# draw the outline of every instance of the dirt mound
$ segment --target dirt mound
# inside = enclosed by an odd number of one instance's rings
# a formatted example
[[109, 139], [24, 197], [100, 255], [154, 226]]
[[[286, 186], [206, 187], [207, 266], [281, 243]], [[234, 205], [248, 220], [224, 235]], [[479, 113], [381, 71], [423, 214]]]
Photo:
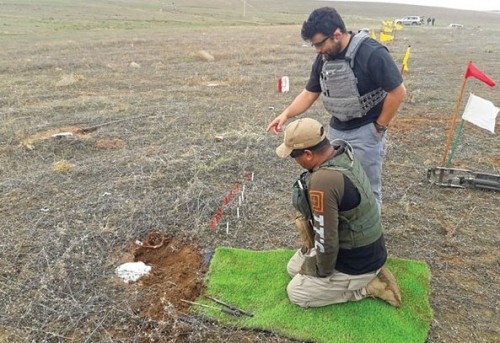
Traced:
[[33, 144], [39, 141], [53, 138], [56, 139], [68, 139], [83, 138], [85, 134], [82, 130], [82, 128], [77, 126], [66, 126], [64, 127], [54, 128], [35, 133], [20, 140], [21, 145], [28, 147], [32, 147]]
[[166, 236], [162, 233], [149, 233], [142, 242], [133, 243], [132, 253], [135, 262], [141, 261], [152, 267], [151, 273], [139, 280], [137, 290], [142, 293], [141, 300], [134, 304], [133, 309], [136, 314], [144, 318], [149, 318], [161, 321], [170, 317], [173, 312], [186, 312], [190, 305], [180, 300], [194, 301], [203, 290], [203, 276], [206, 270], [203, 256], [197, 243], [183, 238]]

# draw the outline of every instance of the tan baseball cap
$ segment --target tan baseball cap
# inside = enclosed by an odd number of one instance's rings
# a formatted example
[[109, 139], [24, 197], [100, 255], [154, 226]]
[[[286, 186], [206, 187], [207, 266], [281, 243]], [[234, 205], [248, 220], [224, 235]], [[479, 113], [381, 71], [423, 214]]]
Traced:
[[304, 149], [312, 147], [318, 144], [324, 140], [326, 136], [326, 133], [321, 123], [311, 118], [301, 118], [287, 125], [284, 134], [284, 142], [276, 150], [277, 155], [281, 158], [287, 158], [294, 149]]

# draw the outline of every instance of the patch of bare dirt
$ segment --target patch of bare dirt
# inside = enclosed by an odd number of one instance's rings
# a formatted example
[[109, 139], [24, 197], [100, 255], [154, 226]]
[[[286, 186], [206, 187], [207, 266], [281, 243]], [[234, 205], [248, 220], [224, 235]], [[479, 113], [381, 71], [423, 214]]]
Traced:
[[[110, 264], [141, 261], [152, 267], [151, 272], [132, 284], [115, 283], [116, 287], [123, 289], [131, 298], [135, 299], [131, 304], [131, 310], [147, 324], [143, 326], [141, 335], [137, 338], [141, 342], [207, 342], [234, 341], [251, 343], [261, 341], [276, 343], [294, 341], [282, 338], [272, 332], [223, 327], [210, 319], [189, 315], [189, 309], [192, 305], [184, 301], [195, 301], [204, 290], [204, 279], [213, 251], [209, 249], [202, 249], [198, 243], [186, 237], [169, 235], [157, 231], [147, 233], [143, 241], [129, 241], [121, 250], [110, 256]], [[113, 338], [126, 339], [135, 333], [132, 328], [123, 330], [111, 329]]]
[[206, 270], [200, 248], [195, 242], [185, 240], [175, 237], [164, 236], [164, 241], [158, 248], [138, 247], [133, 253], [135, 262], [140, 261], [153, 267], [150, 274], [140, 280], [140, 289], [146, 300], [135, 304], [134, 309], [140, 316], [164, 321], [167, 313], [164, 308], [170, 306], [181, 312], [187, 311], [190, 305], [180, 300], [194, 301], [201, 293], [203, 289], [203, 274]]
[[83, 138], [88, 135], [83, 131], [82, 132], [82, 127], [72, 126], [67, 126], [63, 127], [48, 129], [28, 136], [20, 140], [21, 145], [28, 147], [33, 147], [33, 144], [37, 143], [37, 142], [49, 139], [79, 139]]

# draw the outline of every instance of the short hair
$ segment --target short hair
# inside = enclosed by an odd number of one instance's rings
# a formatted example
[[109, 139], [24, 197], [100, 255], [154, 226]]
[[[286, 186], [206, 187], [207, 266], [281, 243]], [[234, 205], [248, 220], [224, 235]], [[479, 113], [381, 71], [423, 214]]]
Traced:
[[[305, 150], [309, 150], [309, 151], [321, 153], [321, 152], [325, 151], [328, 146], [331, 146], [330, 141], [325, 137], [321, 142], [311, 147], [300, 149], [295, 149], [291, 152], [290, 156], [294, 158], [299, 156], [303, 154]], [[323, 131], [323, 126], [322, 129]]]
[[323, 7], [313, 11], [308, 18], [303, 24], [301, 32], [301, 35], [304, 41], [310, 41], [315, 34], [321, 33], [328, 37], [332, 36], [335, 31], [339, 28], [343, 34], [347, 31], [344, 23], [342, 19], [338, 13], [334, 8], [328, 7]]

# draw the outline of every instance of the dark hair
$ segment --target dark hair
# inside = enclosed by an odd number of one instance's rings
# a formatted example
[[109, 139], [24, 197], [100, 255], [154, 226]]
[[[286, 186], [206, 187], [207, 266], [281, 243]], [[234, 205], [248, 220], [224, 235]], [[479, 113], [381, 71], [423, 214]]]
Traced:
[[302, 149], [295, 149], [290, 153], [290, 157], [295, 158], [303, 154], [305, 150], [320, 152], [324, 151], [328, 145], [330, 145], [329, 139], [325, 137], [321, 142], [311, 147], [306, 148]]
[[308, 18], [303, 24], [301, 32], [302, 39], [306, 41], [310, 41], [315, 34], [321, 33], [330, 38], [339, 27], [342, 33], [344, 33], [347, 31], [344, 23], [342, 19], [338, 13], [334, 8], [328, 7], [323, 7], [313, 11]]

